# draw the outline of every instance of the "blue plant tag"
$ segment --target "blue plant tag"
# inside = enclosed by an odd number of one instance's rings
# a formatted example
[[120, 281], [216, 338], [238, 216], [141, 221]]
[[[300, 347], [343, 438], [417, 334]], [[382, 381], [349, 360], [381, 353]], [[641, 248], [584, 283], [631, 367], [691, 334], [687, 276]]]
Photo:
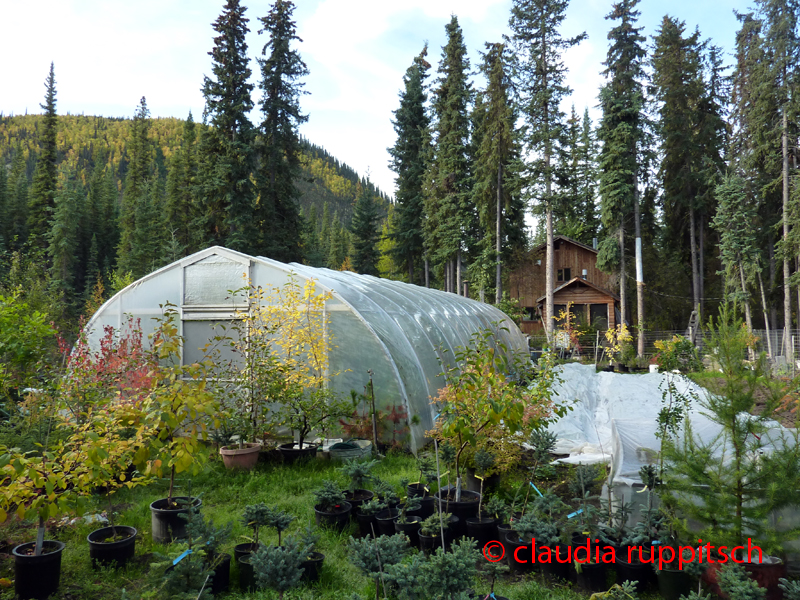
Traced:
[[658, 540], [653, 540], [655, 541], [651, 541], [651, 545], [659, 545], [661, 542]]
[[175, 559], [173, 561], [173, 566], [177, 565], [180, 561], [193, 552], [192, 551], [191, 549], [187, 549]]
[[574, 517], [583, 512], [583, 509], [580, 509], [568, 515], [567, 516], [568, 519], [574, 518]]
[[533, 482], [530, 482], [531, 487], [538, 493], [540, 497], [543, 497], [543, 495], [534, 484]]

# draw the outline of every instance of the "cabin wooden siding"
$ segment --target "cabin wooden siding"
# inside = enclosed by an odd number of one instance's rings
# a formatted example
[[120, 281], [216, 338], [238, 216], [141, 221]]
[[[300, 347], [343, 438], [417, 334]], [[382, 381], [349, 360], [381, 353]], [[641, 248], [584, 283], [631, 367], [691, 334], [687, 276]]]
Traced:
[[[587, 280], [599, 287], [609, 290], [610, 284], [610, 275], [599, 270], [596, 266], [597, 252], [559, 236], [554, 242], [554, 274], [557, 278], [558, 269], [571, 268], [571, 276], [563, 281], [554, 280], [554, 289], [571, 278], [581, 276], [584, 268], [587, 272]], [[510, 275], [510, 296], [519, 300], [522, 307], [535, 307], [537, 299], [545, 294], [545, 249], [543, 245], [530, 252], [528, 258], [516, 269]], [[537, 260], [541, 260], [541, 264], [537, 266]]]
[[[554, 290], [574, 277], [582, 277], [583, 269], [587, 271], [586, 280], [598, 287], [608, 290], [611, 286], [611, 276], [598, 269], [596, 265], [597, 251], [562, 236], [557, 236], [554, 240]], [[517, 269], [511, 272], [509, 282], [509, 295], [519, 301], [521, 307], [536, 314], [538, 304], [537, 299], [545, 295], [545, 246], [541, 245], [530, 252]], [[554, 295], [554, 305], [565, 305], [570, 302], [577, 306], [572, 309], [577, 312], [588, 311], [591, 304], [606, 304], [609, 327], [615, 327], [615, 299], [591, 287], [578, 285], [567, 287]], [[542, 332], [542, 322], [526, 319], [521, 322], [521, 330], [527, 334]], [[558, 281], [558, 270], [570, 269], [569, 277], [562, 281]]]

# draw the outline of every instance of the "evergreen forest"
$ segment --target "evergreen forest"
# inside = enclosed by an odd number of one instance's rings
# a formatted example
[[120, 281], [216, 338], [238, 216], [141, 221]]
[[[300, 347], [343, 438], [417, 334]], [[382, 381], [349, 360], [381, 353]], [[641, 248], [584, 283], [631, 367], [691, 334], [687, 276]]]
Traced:
[[[739, 302], [750, 328], [797, 329], [800, 312], [800, 37], [798, 0], [754, 0], [752, 10], [739, 14], [733, 57], [675, 16], [667, 15], [648, 38], [639, 24], [638, 0], [609, 1], [607, 53], [598, 96], [577, 105], [566, 82], [565, 52], [587, 37], [562, 35], [568, 0], [512, 0], [508, 37], [484, 42], [478, 64], [471, 64], [457, 15], [444, 24], [447, 43], [437, 50], [422, 42], [400, 82], [397, 108], [389, 115], [397, 137], [389, 152], [396, 188], [381, 191], [367, 178], [298, 133], [308, 116], [303, 110], [304, 81], [308, 74], [290, 0], [275, 0], [264, 15], [255, 15], [237, 0], [225, 0], [209, 43], [212, 68], [202, 82], [205, 114], [153, 119], [143, 96], [132, 119], [57, 113], [57, 63], [46, 72], [41, 114], [0, 116], [0, 297], [18, 297], [70, 331], [112, 294], [143, 275], [214, 243], [249, 254], [406, 281], [505, 305], [510, 274], [533, 248], [545, 243], [547, 278], [545, 324], [553, 329], [553, 237], [560, 234], [599, 248], [598, 265], [612, 277], [623, 317], [635, 331], [684, 329], [693, 311], [703, 318], [727, 300]], [[245, 35], [257, 27], [265, 46], [255, 61], [250, 60]], [[599, 103], [601, 118], [592, 120], [587, 106]]]

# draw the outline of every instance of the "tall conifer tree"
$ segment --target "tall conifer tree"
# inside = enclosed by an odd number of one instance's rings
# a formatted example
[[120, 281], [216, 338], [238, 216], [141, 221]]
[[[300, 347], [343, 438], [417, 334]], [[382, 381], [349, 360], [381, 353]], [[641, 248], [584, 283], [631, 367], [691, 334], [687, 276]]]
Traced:
[[263, 27], [259, 33], [266, 33], [269, 37], [262, 51], [263, 58], [258, 59], [261, 71], [260, 88], [263, 94], [260, 107], [263, 118], [260, 126], [258, 139], [259, 163], [257, 172], [258, 190], [257, 220], [261, 231], [259, 248], [267, 256], [284, 262], [301, 261], [301, 234], [303, 227], [298, 204], [300, 192], [295, 183], [301, 171], [300, 159], [301, 149], [298, 128], [309, 116], [301, 114], [299, 101], [304, 84], [300, 80], [309, 73], [300, 55], [292, 46], [295, 41], [302, 41], [296, 34], [296, 25], [292, 18], [295, 6], [290, 0], [276, 0], [269, 13], [260, 19]]
[[546, 239], [545, 275], [546, 279], [545, 329], [549, 337], [554, 327], [554, 306], [553, 301], [554, 279], [553, 245], [554, 159], [564, 134], [563, 114], [559, 108], [562, 98], [572, 92], [565, 83], [566, 68], [563, 61], [564, 52], [586, 38], [585, 32], [572, 38], [563, 38], [559, 30], [565, 18], [568, 0], [514, 0], [510, 20], [513, 46], [516, 51], [519, 100], [527, 125], [526, 146], [535, 158], [531, 168], [534, 194], [545, 217]]
[[448, 41], [443, 50], [438, 69], [439, 76], [434, 91], [433, 105], [435, 144], [426, 175], [424, 206], [426, 216], [425, 223], [425, 248], [434, 265], [443, 271], [444, 291], [461, 294], [461, 272], [465, 233], [469, 227], [469, 198], [471, 183], [471, 173], [469, 139], [469, 108], [472, 97], [471, 85], [468, 80], [469, 64], [462, 32], [456, 17], [452, 17], [446, 28]]
[[[598, 137], [603, 143], [600, 159], [600, 187], [602, 220], [608, 237], [598, 258], [598, 266], [605, 271], [618, 266], [620, 277], [621, 321], [625, 323], [627, 316], [625, 241], [625, 223], [633, 210], [636, 241], [638, 355], [644, 353], [644, 310], [639, 187], [639, 175], [643, 171], [640, 148], [643, 138], [644, 121], [642, 113], [644, 104], [642, 81], [644, 74], [642, 65], [646, 52], [643, 46], [644, 38], [635, 26], [639, 13], [635, 8], [639, 0], [623, 0], [613, 5], [606, 18], [621, 22], [612, 28], [608, 35], [611, 42], [605, 63], [608, 82], [601, 90], [600, 97], [603, 115]], [[616, 252], [609, 251], [614, 245], [612, 239], [616, 240]]]
[[27, 218], [27, 224], [29, 240], [32, 244], [41, 249], [47, 248], [48, 244], [47, 238], [53, 216], [55, 203], [54, 199], [57, 186], [57, 137], [58, 121], [56, 111], [56, 93], [54, 71], [54, 66], [51, 61], [49, 74], [45, 82], [46, 91], [44, 104], [40, 105], [44, 111], [44, 121], [39, 146], [41, 150], [29, 195], [29, 208]]
[[[394, 113], [393, 125], [397, 138], [394, 146], [388, 149], [391, 157], [390, 167], [396, 174], [395, 215], [392, 221], [389, 234], [394, 243], [392, 247], [392, 258], [398, 264], [405, 264], [409, 282], [414, 283], [416, 270], [421, 264], [424, 249], [423, 226], [423, 186], [427, 158], [429, 154], [429, 135], [430, 121], [425, 108], [427, 97], [425, 83], [430, 65], [426, 60], [427, 44], [405, 73], [403, 90], [400, 95], [400, 106]], [[421, 282], [424, 283], [424, 275], [420, 269]]]
[[380, 219], [377, 206], [369, 185], [366, 181], [361, 184], [352, 219], [351, 228], [353, 251], [352, 265], [356, 272], [371, 275], [378, 276], [378, 262], [379, 258], [378, 245], [380, 238]]
[[[475, 181], [473, 191], [473, 201], [477, 209], [481, 230], [479, 248], [493, 263], [493, 277], [487, 281], [495, 291], [495, 302], [499, 303], [502, 298], [502, 263], [511, 256], [513, 250], [523, 248], [525, 243], [524, 220], [524, 208], [520, 194], [521, 149], [519, 137], [515, 128], [516, 116], [510, 97], [510, 64], [506, 44], [487, 44], [481, 69], [487, 79], [487, 88], [478, 94], [473, 119], [475, 123]], [[476, 283], [472, 275], [469, 281]], [[489, 261], [478, 261], [482, 264]]]
[[206, 243], [221, 244], [236, 250], [253, 253], [256, 249], [256, 234], [254, 220], [255, 194], [250, 178], [253, 165], [254, 128], [247, 115], [253, 107], [251, 96], [254, 87], [249, 81], [251, 74], [245, 38], [249, 30], [245, 10], [238, 0], [227, 0], [222, 13], [212, 25], [217, 34], [211, 53], [213, 77], [204, 77], [203, 93], [205, 100], [204, 120], [209, 126], [208, 137], [201, 146], [204, 153], [199, 195], [203, 203], [202, 224]]

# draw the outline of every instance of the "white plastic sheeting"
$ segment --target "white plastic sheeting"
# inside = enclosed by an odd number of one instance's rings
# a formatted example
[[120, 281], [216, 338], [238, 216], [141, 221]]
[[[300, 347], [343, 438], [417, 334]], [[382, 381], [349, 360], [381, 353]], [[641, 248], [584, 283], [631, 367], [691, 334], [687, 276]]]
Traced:
[[[638, 472], [642, 465], [654, 462], [661, 442], [656, 437], [658, 412], [662, 409], [662, 389], [667, 390], [667, 378], [673, 378], [677, 391], [687, 395], [693, 392], [701, 398], [705, 391], [690, 381], [672, 374], [651, 373], [638, 375], [597, 372], [594, 366], [569, 363], [560, 368], [559, 376], [561, 380], [554, 388], [559, 403], [571, 403], [573, 409], [566, 416], [550, 426], [550, 430], [558, 435], [556, 453], [570, 455], [561, 462], [587, 464], [610, 461], [612, 468], [612, 483], [630, 485], [639, 481]], [[718, 432], [718, 428], [699, 412], [694, 402], [689, 414], [695, 434], [709, 440]]]

